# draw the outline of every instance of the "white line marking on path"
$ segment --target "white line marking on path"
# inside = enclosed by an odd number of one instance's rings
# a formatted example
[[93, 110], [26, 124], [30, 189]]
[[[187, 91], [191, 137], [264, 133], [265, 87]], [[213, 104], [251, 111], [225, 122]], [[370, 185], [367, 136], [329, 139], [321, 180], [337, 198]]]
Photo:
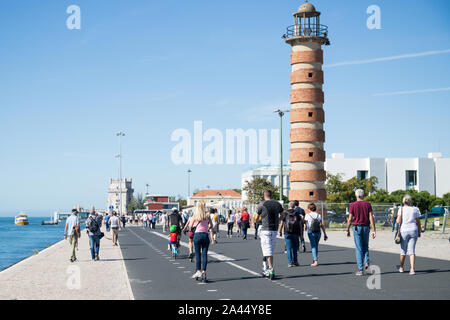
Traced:
[[211, 289], [206, 291], [210, 292], [216, 292], [219, 290], [215, 289]]
[[[236, 264], [230, 261], [234, 261], [235, 259], [219, 254], [213, 251], [208, 251], [208, 255], [216, 259], [226, 263], [237, 268], [256, 276], [260, 276], [260, 274], [251, 270]], [[165, 239], [167, 238], [167, 236], [158, 232], [154, 231], [150, 232], [161, 237]], [[185, 242], [181, 242], [180, 240], [180, 245], [181, 245], [188, 248], [188, 244]]]

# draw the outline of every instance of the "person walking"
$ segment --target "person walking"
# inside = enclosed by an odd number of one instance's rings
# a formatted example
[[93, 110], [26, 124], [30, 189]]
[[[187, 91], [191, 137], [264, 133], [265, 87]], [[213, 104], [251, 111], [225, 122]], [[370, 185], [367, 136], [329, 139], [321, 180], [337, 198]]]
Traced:
[[[304, 210], [299, 206], [299, 201], [295, 200], [294, 201], [295, 205], [295, 209], [294, 210], [302, 216], [302, 223], [303, 224], [305, 220], [305, 216], [306, 214]], [[307, 252], [306, 251], [305, 241], [304, 238], [301, 239], [301, 244], [302, 250], [303, 252]], [[302, 224], [302, 229], [302, 231], [304, 226]]]
[[189, 217], [182, 231], [183, 231], [185, 234], [188, 229], [188, 235], [189, 243], [188, 241], [189, 255], [188, 257], [191, 262], [192, 262], [194, 257], [194, 244], [193, 240], [194, 238], [195, 228], [189, 226], [191, 226], [192, 217]]
[[313, 203], [309, 203], [308, 208], [309, 212], [305, 215], [305, 228], [307, 232], [311, 247], [312, 254], [313, 258], [313, 262], [310, 266], [318, 266], [318, 247], [321, 236], [321, 229], [323, 232], [325, 242], [328, 239], [324, 225], [322, 221], [322, 216], [316, 212], [318, 207]]
[[142, 217], [143, 224], [143, 228], [146, 229], [148, 227], [149, 223], [149, 218], [147, 214], [145, 212]]
[[94, 208], [90, 209], [90, 214], [86, 221], [86, 228], [90, 241], [90, 248], [92, 260], [98, 261], [100, 259], [99, 257], [100, 241], [102, 221], [101, 217], [97, 216]]
[[[210, 243], [214, 244], [215, 243], [212, 232], [213, 226], [210, 214], [206, 210], [205, 203], [202, 201], [198, 201], [195, 208], [194, 213], [189, 225], [190, 229], [195, 229], [194, 234], [193, 240], [195, 249], [196, 263], [196, 273], [191, 277], [197, 280], [201, 278], [202, 282], [205, 283], [207, 282], [206, 272], [207, 266], [207, 255]], [[209, 235], [207, 234], [209, 229]]]
[[262, 225], [260, 235], [261, 243], [261, 247], [263, 255], [263, 274], [271, 279], [275, 278], [273, 254], [276, 243], [277, 231], [279, 223], [279, 215], [284, 211], [281, 205], [278, 201], [272, 200], [272, 193], [269, 189], [264, 192], [264, 201], [259, 204], [257, 208], [257, 213], [261, 218]]
[[111, 217], [111, 213], [108, 213], [105, 217], [104, 219], [106, 231], [109, 232], [110, 232], [110, 226], [109, 221]]
[[161, 222], [161, 223], [163, 227], [163, 232], [166, 232], [167, 214], [164, 212], [163, 211], [160, 218]]
[[154, 213], [149, 221], [151, 221], [151, 227], [154, 231], [156, 228], [156, 223], [158, 219], [158, 217], [156, 213]]
[[228, 210], [227, 221], [227, 228], [228, 226], [227, 235], [230, 239], [231, 238], [233, 234], [233, 228], [235, 221], [235, 216], [232, 211], [231, 209]]
[[121, 217], [122, 224], [122, 228], [125, 228], [126, 221], [126, 217], [127, 216], [123, 215]]
[[405, 256], [408, 254], [410, 258], [410, 270], [409, 274], [414, 276], [415, 272], [415, 248], [417, 240], [421, 235], [421, 231], [420, 212], [418, 208], [412, 206], [412, 199], [410, 195], [405, 195], [402, 201], [404, 206], [399, 210], [398, 215], [398, 224], [400, 225], [400, 229], [398, 232], [398, 236], [400, 236], [401, 241], [400, 266], [398, 266], [398, 272], [404, 272], [404, 268]]
[[392, 220], [392, 232], [394, 232], [395, 230], [394, 239], [396, 235], [397, 235], [399, 226], [397, 219], [398, 217], [399, 206], [398, 204], [395, 204], [391, 211], [392, 213], [391, 222]]
[[218, 221], [216, 213], [214, 208], [211, 208], [210, 211], [210, 218], [212, 222], [213, 226], [211, 232], [212, 230], [213, 239], [216, 243], [217, 241], [217, 227]]
[[247, 231], [250, 226], [249, 219], [250, 221], [250, 216], [248, 212], [246, 207], [244, 207], [242, 212], [241, 215], [241, 223], [243, 238], [245, 241], [247, 238]]
[[297, 253], [299, 248], [300, 240], [303, 240], [303, 228], [302, 230], [303, 222], [303, 218], [299, 213], [295, 211], [295, 202], [291, 201], [288, 205], [288, 209], [281, 214], [280, 219], [279, 232], [280, 238], [282, 235], [282, 229], [284, 229], [284, 235], [286, 247], [288, 263], [288, 267], [299, 266]]
[[120, 220], [117, 216], [117, 214], [115, 211], [110, 219], [110, 224], [112, 235], [112, 241], [114, 246], [117, 246], [118, 235], [120, 230]]
[[356, 259], [358, 267], [357, 276], [362, 276], [364, 273], [369, 274], [370, 257], [369, 256], [369, 241], [370, 227], [372, 227], [372, 231], [371, 235], [374, 240], [376, 236], [376, 231], [373, 212], [371, 205], [369, 202], [363, 200], [364, 196], [364, 191], [360, 189], [355, 190], [356, 201], [350, 204], [349, 215], [347, 223], [347, 237], [350, 237], [350, 226], [352, 223], [355, 246]]
[[254, 239], [258, 239], [258, 230], [261, 225], [261, 217], [255, 212], [254, 211], [252, 218], [252, 222], [254, 226], [255, 230], [254, 237]]
[[73, 262], [77, 261], [76, 254], [76, 248], [78, 243], [78, 239], [81, 238], [80, 226], [80, 222], [78, 217], [78, 213], [77, 209], [72, 209], [72, 214], [66, 219], [66, 223], [64, 233], [64, 239], [68, 239], [66, 238], [69, 237], [69, 243], [71, 246], [71, 254], [70, 261]]
[[241, 213], [240, 209], [236, 209], [235, 219], [236, 221], [237, 231], [237, 235], [238, 237], [241, 236]]

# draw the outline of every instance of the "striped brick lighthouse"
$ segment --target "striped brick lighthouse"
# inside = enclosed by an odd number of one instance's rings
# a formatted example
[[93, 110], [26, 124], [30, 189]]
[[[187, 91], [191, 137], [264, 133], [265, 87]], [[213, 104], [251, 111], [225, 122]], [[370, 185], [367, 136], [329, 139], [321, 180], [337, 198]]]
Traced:
[[[290, 153], [290, 159], [291, 167], [289, 175], [290, 183], [289, 200], [299, 200], [301, 207], [305, 209], [310, 202], [315, 202], [319, 210], [321, 209], [320, 202], [325, 202], [326, 198], [325, 184], [326, 176], [324, 168], [325, 156], [324, 145], [325, 139], [323, 102], [324, 104], [324, 94], [322, 90], [323, 80], [323, 73], [322, 69], [323, 59], [322, 45], [330, 45], [327, 35], [327, 27], [320, 24], [320, 14], [311, 3], [306, 2], [299, 7], [298, 11], [294, 13], [295, 24], [287, 28], [287, 33], [282, 37], [292, 46], [291, 61], [292, 66], [290, 104], [291, 102], [290, 119], [291, 124], [290, 137], [291, 146]], [[322, 213], [326, 215], [326, 210]]]

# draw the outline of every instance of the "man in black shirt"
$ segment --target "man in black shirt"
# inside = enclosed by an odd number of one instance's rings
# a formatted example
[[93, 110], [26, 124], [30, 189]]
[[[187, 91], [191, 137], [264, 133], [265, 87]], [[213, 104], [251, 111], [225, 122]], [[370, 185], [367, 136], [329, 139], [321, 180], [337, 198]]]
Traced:
[[177, 233], [181, 235], [182, 223], [182, 216], [181, 216], [176, 208], [172, 208], [172, 212], [168, 215], [167, 222], [167, 229], [170, 229], [171, 226], [174, 225], [177, 227]]
[[[300, 214], [302, 217], [302, 227], [303, 229], [303, 224], [306, 213], [305, 212], [300, 206], [299, 208], [299, 201], [295, 200], [294, 201], [295, 206], [294, 210], [295, 212]], [[304, 238], [301, 239], [302, 251], [305, 252], [306, 252], [306, 248]]]
[[276, 243], [277, 231], [279, 223], [279, 215], [283, 212], [283, 208], [279, 202], [272, 199], [272, 192], [268, 190], [264, 192], [264, 201], [259, 204], [257, 208], [257, 212], [258, 216], [261, 216], [261, 233], [260, 231], [261, 246], [263, 254], [263, 274], [271, 279], [274, 279], [273, 257], [273, 253]]

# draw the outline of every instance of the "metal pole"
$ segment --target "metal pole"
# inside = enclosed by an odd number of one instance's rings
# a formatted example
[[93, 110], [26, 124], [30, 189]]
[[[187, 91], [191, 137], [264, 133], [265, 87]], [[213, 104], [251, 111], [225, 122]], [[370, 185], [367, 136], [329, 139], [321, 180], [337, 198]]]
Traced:
[[122, 132], [120, 132], [116, 134], [119, 138], [119, 156], [118, 154], [119, 160], [119, 216], [123, 215], [122, 214], [122, 163], [121, 144], [121, 137], [126, 135]]
[[282, 118], [285, 112], [289, 112], [289, 110], [282, 110], [278, 109], [278, 110], [273, 111], [277, 113], [278, 113], [280, 117], [280, 176], [279, 180], [280, 184], [280, 201], [283, 201], [283, 168], [282, 143]]
[[443, 228], [442, 232], [443, 234], [445, 233], [446, 223], [447, 223], [448, 213], [449, 213], [447, 208], [445, 208], [445, 210], [443, 222]]
[[279, 112], [280, 118], [280, 201], [283, 201], [283, 164], [282, 147], [282, 118], [284, 113], [283, 112]]
[[192, 172], [189, 168], [187, 172], [188, 172], [188, 193], [187, 197], [190, 197], [190, 173]]

